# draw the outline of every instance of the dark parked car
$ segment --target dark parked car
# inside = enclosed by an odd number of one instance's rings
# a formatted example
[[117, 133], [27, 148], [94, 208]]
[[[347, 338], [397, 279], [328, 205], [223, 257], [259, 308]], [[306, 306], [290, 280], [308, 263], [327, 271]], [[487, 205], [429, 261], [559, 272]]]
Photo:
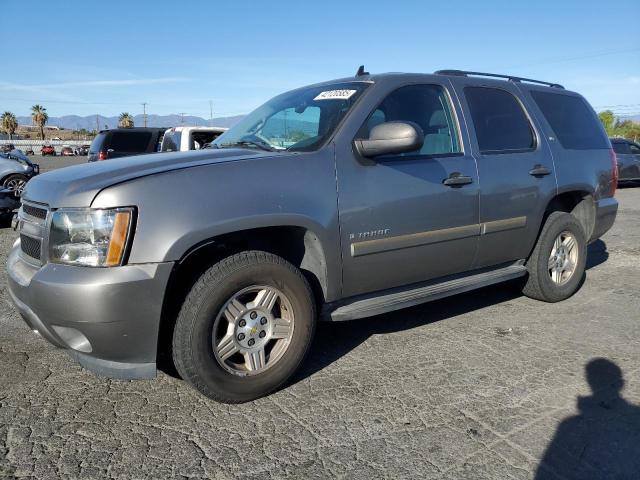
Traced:
[[16, 148], [14, 144], [8, 143], [9, 144], [4, 144], [0, 145], [0, 153], [7, 153], [12, 151]]
[[14, 150], [6, 153], [0, 153], [0, 186], [4, 189], [10, 190], [16, 193], [17, 196], [21, 195], [26, 184], [32, 177], [39, 174], [39, 165], [34, 163], [23, 153], [19, 150]]
[[89, 152], [90, 145], [80, 145], [82, 146], [78, 146], [76, 150], [76, 154], [80, 156], [87, 156]]
[[243, 402], [265, 395], [283, 385], [299, 367], [310, 347], [317, 320], [340, 321], [368, 317], [521, 277], [526, 296], [553, 303], [570, 297], [583, 283], [588, 245], [609, 230], [617, 215], [615, 154], [598, 117], [583, 97], [556, 84], [518, 78], [458, 71], [441, 71], [434, 74], [366, 74], [361, 67], [356, 76], [305, 87], [274, 97], [215, 140], [211, 149], [141, 156], [129, 162], [116, 161], [51, 171], [28, 182], [20, 215], [21, 235], [7, 259], [9, 292], [29, 326], [93, 371], [119, 378], [148, 378], [155, 375], [158, 359], [171, 358], [182, 378], [205, 395], [224, 402]]
[[44, 156], [48, 155], [55, 156], [56, 156], [56, 152], [54, 147], [50, 145], [43, 145], [41, 149], [41, 155]]
[[138, 155], [148, 153], [159, 152], [161, 141], [166, 128], [124, 128], [101, 131], [94, 139], [89, 149], [88, 158], [88, 162], [92, 162], [127, 156]]
[[622, 138], [610, 138], [612, 145], [617, 157], [617, 161], [619, 172], [619, 176], [618, 180], [620, 183], [640, 181], [640, 146], [638, 143]]

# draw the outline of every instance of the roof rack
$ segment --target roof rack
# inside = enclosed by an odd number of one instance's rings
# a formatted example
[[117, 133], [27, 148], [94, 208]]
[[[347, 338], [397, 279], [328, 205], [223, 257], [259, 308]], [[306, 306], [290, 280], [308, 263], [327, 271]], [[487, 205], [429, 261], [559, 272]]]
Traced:
[[555, 88], [564, 89], [562, 85], [555, 83], [548, 82], [526, 78], [506, 75], [478, 72], [457, 70], [439, 70], [434, 73], [436, 74], [458, 76], [479, 76], [505, 79], [514, 82], [526, 82], [540, 84]]

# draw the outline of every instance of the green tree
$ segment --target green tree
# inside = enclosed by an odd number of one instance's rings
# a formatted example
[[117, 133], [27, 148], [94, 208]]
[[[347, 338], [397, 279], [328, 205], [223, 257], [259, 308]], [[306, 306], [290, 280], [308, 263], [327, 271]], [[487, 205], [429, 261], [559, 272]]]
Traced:
[[18, 127], [17, 117], [11, 112], [5, 111], [1, 117], [1, 123], [3, 130], [7, 132], [11, 139]]
[[32, 106], [32, 116], [31, 114], [33, 124], [39, 127], [41, 139], [43, 140], [45, 139], [44, 128], [49, 118], [47, 113], [46, 108], [38, 104]]
[[119, 119], [118, 126], [121, 128], [133, 128], [134, 126], [134, 122], [133, 118], [129, 113], [125, 112], [124, 112], [120, 114]]
[[614, 113], [610, 110], [606, 110], [599, 113], [598, 116], [604, 127], [606, 131], [609, 136], [613, 136], [613, 132], [615, 124], [615, 118]]

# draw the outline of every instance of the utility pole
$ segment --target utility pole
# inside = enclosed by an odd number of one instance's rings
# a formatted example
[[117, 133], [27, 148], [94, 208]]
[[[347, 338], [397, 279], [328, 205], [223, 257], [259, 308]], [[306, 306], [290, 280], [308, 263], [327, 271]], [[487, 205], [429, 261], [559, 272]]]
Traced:
[[184, 125], [184, 118], [185, 112], [182, 112], [178, 114], [181, 115], [181, 125]]
[[100, 130], [99, 125], [99, 116], [100, 115], [96, 114], [96, 134], [98, 134]]
[[210, 125], [208, 126], [212, 127], [213, 125], [213, 117], [212, 102], [213, 101], [209, 100], [210, 112]]
[[146, 108], [147, 102], [144, 102], [142, 103], [143, 109], [144, 127], [146, 128], [147, 126], [147, 121]]

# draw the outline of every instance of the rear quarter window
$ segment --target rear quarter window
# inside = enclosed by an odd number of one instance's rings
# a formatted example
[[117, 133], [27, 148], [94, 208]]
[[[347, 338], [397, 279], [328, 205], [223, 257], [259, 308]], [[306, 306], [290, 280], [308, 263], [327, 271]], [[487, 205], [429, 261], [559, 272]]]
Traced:
[[625, 142], [612, 142], [612, 146], [616, 154], [629, 154], [630, 152], [629, 146], [630, 145]]
[[603, 131], [595, 114], [583, 98], [577, 96], [539, 91], [531, 91], [532, 98], [540, 109], [563, 148], [580, 150], [595, 149], [609, 149], [609, 142]]
[[99, 133], [94, 139], [91, 144], [89, 148], [89, 152], [92, 153], [98, 153], [102, 148], [103, 143], [106, 136], [106, 133]]
[[151, 132], [137, 132], [134, 131], [130, 132], [113, 132], [109, 144], [108, 148], [112, 149], [119, 152], [146, 152], [152, 136]]
[[171, 151], [180, 151], [181, 139], [181, 131], [168, 131], [164, 136], [162, 140], [161, 149], [162, 152]]

